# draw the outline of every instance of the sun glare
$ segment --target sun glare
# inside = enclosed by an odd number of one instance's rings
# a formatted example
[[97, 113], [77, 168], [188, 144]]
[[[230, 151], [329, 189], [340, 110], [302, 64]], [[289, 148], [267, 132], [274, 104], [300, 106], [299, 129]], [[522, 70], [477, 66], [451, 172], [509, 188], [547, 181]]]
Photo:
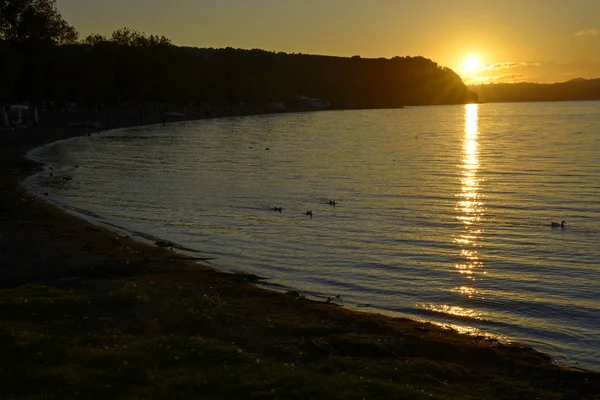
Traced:
[[468, 56], [463, 62], [462, 70], [468, 73], [472, 73], [476, 72], [481, 69], [483, 65], [479, 58], [475, 56]]

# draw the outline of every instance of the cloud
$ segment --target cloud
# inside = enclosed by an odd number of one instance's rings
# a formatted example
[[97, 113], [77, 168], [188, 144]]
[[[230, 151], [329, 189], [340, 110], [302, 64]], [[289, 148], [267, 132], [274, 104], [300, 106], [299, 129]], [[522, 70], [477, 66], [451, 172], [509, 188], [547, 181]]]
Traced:
[[469, 85], [493, 83], [510, 83], [531, 80], [536, 77], [548, 66], [539, 62], [511, 61], [506, 62], [502, 62], [489, 65], [483, 66], [474, 74], [461, 75], [464, 82]]
[[598, 71], [600, 71], [600, 58], [598, 56], [583, 60], [571, 60], [567, 59], [551, 61], [537, 62], [520, 62], [514, 61], [498, 63], [486, 66], [485, 69], [472, 76], [463, 76], [463, 80], [466, 84], [471, 85], [493, 83], [513, 83], [520, 82], [551, 83], [562, 82], [577, 78], [595, 79], [600, 77]]
[[574, 35], [577, 36], [585, 36], [596, 35], [600, 35], [600, 30], [596, 28], [591, 28], [589, 29], [577, 31]]
[[470, 85], [488, 84], [495, 83], [511, 83], [522, 82], [526, 80], [527, 76], [521, 73], [513, 73], [511, 74], [504, 74], [492, 76], [476, 77], [469, 78], [464, 80], [465, 84]]
[[489, 65], [484, 68], [489, 71], [494, 70], [503, 70], [516, 68], [533, 67], [541, 67], [542, 65], [541, 63], [537, 62], [533, 63], [525, 62], [501, 62], [503, 63], [498, 63]]
[[510, 83], [521, 82], [527, 79], [527, 75], [520, 73], [515, 73], [513, 74], [506, 74], [495, 76], [488, 77], [490, 78], [490, 82], [503, 83]]

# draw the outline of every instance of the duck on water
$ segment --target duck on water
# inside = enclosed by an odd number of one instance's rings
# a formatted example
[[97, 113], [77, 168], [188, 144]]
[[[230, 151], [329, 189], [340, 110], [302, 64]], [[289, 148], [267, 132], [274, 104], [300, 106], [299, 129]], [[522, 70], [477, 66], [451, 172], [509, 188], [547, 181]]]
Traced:
[[556, 228], [561, 227], [559, 228], [564, 229], [565, 227], [566, 222], [564, 220], [560, 223], [554, 222], [552, 220], [551, 225], [552, 228]]

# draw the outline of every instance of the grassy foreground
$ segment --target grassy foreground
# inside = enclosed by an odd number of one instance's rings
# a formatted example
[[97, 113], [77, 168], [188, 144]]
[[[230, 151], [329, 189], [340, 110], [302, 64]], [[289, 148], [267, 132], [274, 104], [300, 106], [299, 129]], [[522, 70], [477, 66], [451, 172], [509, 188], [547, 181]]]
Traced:
[[483, 338], [471, 338], [431, 325], [367, 314], [356, 314], [331, 304], [309, 301], [294, 293], [278, 294], [245, 285], [246, 276], [229, 275], [206, 269], [184, 269], [136, 273], [131, 276], [113, 276], [109, 279], [79, 275], [61, 279], [53, 286], [30, 284], [0, 291], [0, 398], [7, 399], [83, 398], [87, 399], [190, 398], [239, 399], [354, 399], [434, 398], [445, 399], [551, 399], [598, 398], [598, 377], [553, 366], [547, 357], [528, 348], [505, 346]]

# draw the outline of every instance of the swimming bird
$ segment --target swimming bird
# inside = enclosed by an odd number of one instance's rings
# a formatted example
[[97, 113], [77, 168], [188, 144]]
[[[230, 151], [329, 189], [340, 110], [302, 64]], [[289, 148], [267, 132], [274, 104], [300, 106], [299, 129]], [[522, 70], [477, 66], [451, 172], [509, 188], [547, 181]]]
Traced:
[[552, 220], [551, 224], [551, 227], [555, 228], [557, 227], [561, 227], [559, 228], [564, 229], [566, 222], [564, 220], [560, 223], [554, 222]]

